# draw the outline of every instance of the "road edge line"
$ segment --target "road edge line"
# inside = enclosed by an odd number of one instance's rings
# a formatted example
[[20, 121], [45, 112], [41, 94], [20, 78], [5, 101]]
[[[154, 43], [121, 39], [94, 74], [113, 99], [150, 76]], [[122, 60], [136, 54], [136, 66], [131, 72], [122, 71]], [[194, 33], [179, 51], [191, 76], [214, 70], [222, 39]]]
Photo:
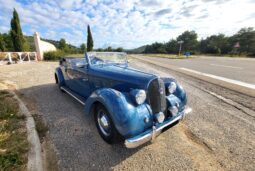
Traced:
[[130, 57], [134, 58], [138, 60], [146, 62], [152, 64], [172, 70], [198, 79], [211, 83], [227, 88], [243, 94], [253, 97], [255, 97], [255, 90], [251, 88], [242, 86], [237, 84], [230, 83], [225, 81], [210, 77], [206, 76], [207, 75], [202, 75], [192, 72], [191, 72], [187, 70], [183, 70], [178, 67], [168, 64], [161, 63], [159, 62], [153, 61], [146, 59], [142, 59], [138, 57], [131, 55]]

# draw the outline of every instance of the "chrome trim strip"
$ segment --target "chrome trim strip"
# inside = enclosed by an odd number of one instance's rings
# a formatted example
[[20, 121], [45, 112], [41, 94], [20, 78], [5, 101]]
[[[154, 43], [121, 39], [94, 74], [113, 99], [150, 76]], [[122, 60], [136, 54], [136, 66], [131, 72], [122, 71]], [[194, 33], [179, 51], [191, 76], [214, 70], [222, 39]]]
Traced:
[[139, 135], [125, 140], [125, 143], [124, 143], [127, 148], [135, 148], [151, 140], [153, 141], [162, 131], [164, 128], [174, 123], [179, 120], [182, 120], [186, 114], [190, 113], [192, 110], [191, 108], [187, 107], [186, 107], [181, 114], [174, 118], [173, 120], [168, 121], [167, 120], [165, 124], [160, 126], [157, 129], [154, 125], [152, 129], [153, 130], [147, 131], [149, 132], [144, 135]]
[[83, 102], [78, 98], [66, 89], [63, 87], [61, 87], [59, 88], [67, 93], [76, 100], [83, 105], [85, 105], [85, 103]]

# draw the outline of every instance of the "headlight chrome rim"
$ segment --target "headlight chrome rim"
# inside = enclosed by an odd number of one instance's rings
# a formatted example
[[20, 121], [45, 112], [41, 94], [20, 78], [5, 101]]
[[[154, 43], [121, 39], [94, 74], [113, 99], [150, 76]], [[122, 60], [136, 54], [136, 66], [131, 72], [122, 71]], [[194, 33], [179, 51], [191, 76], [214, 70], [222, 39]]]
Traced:
[[177, 87], [177, 84], [175, 82], [171, 82], [169, 86], [168, 85], [168, 90], [170, 94], [172, 94], [176, 91]]
[[146, 98], [146, 94], [145, 90], [138, 89], [134, 89], [132, 90], [131, 90], [130, 94], [132, 95], [133, 99], [136, 103], [136, 104], [140, 105], [144, 103], [145, 102], [147, 97]]
[[135, 96], [136, 101], [137, 105], [138, 103], [139, 105], [144, 103], [146, 99], [146, 92], [143, 90], [138, 90]]

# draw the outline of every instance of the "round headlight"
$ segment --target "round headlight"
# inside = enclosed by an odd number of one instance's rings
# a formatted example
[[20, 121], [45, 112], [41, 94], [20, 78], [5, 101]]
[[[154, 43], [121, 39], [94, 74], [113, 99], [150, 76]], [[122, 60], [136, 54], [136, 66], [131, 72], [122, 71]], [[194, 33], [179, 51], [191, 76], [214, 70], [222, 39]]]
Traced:
[[176, 91], [177, 86], [175, 82], [171, 82], [168, 88], [169, 93], [172, 94]]
[[135, 99], [137, 104], [139, 105], [145, 102], [146, 98], [146, 92], [143, 90], [138, 90], [135, 95]]

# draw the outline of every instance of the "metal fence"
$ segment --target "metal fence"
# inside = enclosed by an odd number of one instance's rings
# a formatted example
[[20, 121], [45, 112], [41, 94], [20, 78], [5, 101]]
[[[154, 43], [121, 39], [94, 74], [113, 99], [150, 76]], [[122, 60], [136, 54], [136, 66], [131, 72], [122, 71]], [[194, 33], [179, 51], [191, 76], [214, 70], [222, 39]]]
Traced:
[[0, 52], [0, 65], [11, 64], [16, 64], [25, 62], [38, 61], [37, 53], [35, 52]]

